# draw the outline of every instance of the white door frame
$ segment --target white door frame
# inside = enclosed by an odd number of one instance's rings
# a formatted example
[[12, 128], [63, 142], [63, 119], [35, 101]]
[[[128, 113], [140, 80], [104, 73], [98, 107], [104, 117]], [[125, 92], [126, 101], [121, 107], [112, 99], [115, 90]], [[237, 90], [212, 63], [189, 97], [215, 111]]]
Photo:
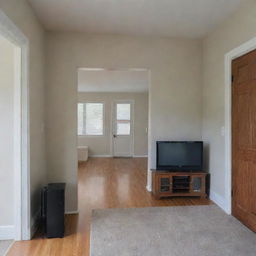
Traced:
[[256, 36], [250, 40], [244, 43], [238, 47], [232, 50], [225, 55], [225, 202], [222, 208], [224, 209], [226, 213], [231, 214], [232, 212], [232, 198], [231, 194], [232, 188], [232, 119], [231, 115], [232, 105], [232, 98], [231, 94], [232, 92], [231, 87], [232, 83], [231, 79], [232, 71], [232, 60], [233, 60], [251, 51], [256, 49]]
[[130, 125], [131, 131], [132, 131], [130, 135], [131, 137], [131, 157], [135, 156], [134, 155], [134, 115], [135, 101], [132, 99], [120, 99], [118, 100], [114, 100], [112, 103], [111, 117], [112, 121], [111, 134], [111, 143], [110, 143], [112, 150], [112, 156], [116, 156], [114, 154], [114, 149], [113, 134], [115, 130], [115, 125], [116, 105], [118, 103], [130, 103], [131, 105], [131, 120]]
[[[14, 207], [15, 211], [14, 238], [16, 240], [27, 240], [31, 239], [30, 220], [30, 147], [29, 114], [29, 42], [27, 38], [5, 14], [0, 9], [0, 34], [3, 36], [16, 46], [15, 53], [15, 75], [14, 98], [14, 180]], [[19, 59], [22, 63], [16, 63]]]

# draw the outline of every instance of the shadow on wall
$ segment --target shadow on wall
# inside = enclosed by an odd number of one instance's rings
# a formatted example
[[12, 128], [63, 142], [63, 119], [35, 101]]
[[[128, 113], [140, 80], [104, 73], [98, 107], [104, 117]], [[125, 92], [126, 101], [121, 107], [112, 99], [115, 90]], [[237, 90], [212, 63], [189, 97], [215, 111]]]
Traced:
[[[203, 166], [203, 170], [208, 173], [209, 173], [209, 161], [210, 151], [210, 147], [209, 143], [205, 143], [204, 141], [204, 152], [203, 161], [204, 159]], [[209, 197], [210, 195], [210, 186], [211, 182], [210, 178], [211, 180], [210, 174], [208, 174], [206, 178], [206, 192]]]
[[204, 159], [203, 165], [204, 171], [209, 172], [209, 165], [210, 167], [209, 163], [210, 147], [209, 143], [205, 143], [204, 141], [204, 152], [203, 161]]

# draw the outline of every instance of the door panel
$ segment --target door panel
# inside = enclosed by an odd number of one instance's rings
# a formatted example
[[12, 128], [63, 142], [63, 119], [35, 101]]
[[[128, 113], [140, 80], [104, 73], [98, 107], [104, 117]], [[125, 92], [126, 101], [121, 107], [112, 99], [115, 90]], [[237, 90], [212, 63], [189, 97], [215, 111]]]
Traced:
[[253, 51], [233, 61], [232, 66], [233, 81], [232, 86], [232, 187], [233, 191], [232, 206], [232, 214], [242, 222], [254, 231], [256, 231], [256, 204], [255, 200], [256, 196], [256, 75], [256, 51]]
[[114, 103], [113, 114], [113, 156], [124, 157], [129, 157], [133, 155], [133, 102], [131, 101], [117, 101]]
[[250, 96], [249, 95], [249, 91], [245, 93], [243, 91], [242, 93], [237, 90], [237, 98], [239, 108], [238, 106], [237, 110], [237, 127], [239, 131], [243, 131], [243, 136], [239, 136], [238, 139], [238, 145], [240, 149], [244, 147], [246, 148], [246, 146], [251, 144], [251, 133], [250, 129], [251, 127], [249, 121], [248, 123], [249, 117], [249, 100]]
[[[256, 86], [253, 86], [252, 91], [252, 98], [253, 98], [250, 103], [251, 105], [251, 125], [252, 123], [251, 127], [252, 131], [251, 130], [252, 134], [252, 148], [255, 149], [256, 149], [256, 97], [255, 100], [253, 100], [256, 95]], [[256, 72], [256, 64], [255, 66], [255, 74]], [[254, 80], [253, 83], [256, 83], [256, 80]]]

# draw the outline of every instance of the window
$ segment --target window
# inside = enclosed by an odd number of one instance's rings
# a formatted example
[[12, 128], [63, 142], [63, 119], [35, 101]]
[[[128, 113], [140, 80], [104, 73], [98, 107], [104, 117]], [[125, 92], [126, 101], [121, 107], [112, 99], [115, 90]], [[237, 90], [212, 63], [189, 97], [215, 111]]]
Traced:
[[104, 109], [103, 103], [78, 103], [78, 135], [103, 135], [103, 107]]
[[117, 135], [130, 135], [131, 117], [131, 104], [129, 103], [117, 103], [116, 106], [116, 131]]

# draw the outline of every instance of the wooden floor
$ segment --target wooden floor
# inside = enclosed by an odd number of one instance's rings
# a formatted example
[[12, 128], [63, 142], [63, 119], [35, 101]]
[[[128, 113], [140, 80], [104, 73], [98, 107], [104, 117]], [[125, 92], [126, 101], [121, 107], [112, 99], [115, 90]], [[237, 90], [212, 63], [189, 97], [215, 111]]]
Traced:
[[144, 207], [161, 206], [174, 206], [197, 205], [209, 204], [211, 203], [208, 199], [188, 198], [176, 198], [160, 200], [155, 200], [152, 196], [146, 189], [146, 180], [147, 158], [124, 159], [120, 158], [93, 158], [86, 163], [79, 164], [78, 178], [79, 215], [66, 215], [66, 236], [62, 239], [44, 239], [38, 233], [33, 240], [29, 241], [16, 242], [9, 252], [8, 256], [62, 256], [81, 256], [89, 256], [89, 250], [90, 218], [92, 209], [109, 208]]

